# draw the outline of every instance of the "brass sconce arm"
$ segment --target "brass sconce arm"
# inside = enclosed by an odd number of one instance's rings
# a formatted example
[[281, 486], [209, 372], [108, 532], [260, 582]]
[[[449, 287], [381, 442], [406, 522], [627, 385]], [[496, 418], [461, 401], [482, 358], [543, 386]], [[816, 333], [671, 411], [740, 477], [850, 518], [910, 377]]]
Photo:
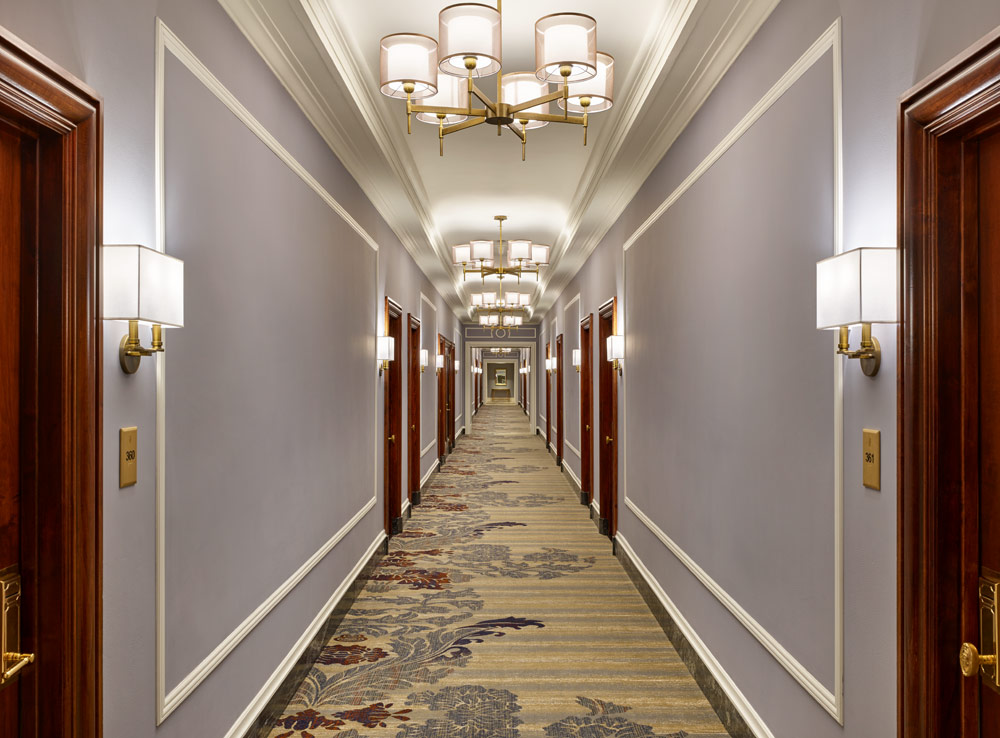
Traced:
[[851, 359], [859, 359], [862, 370], [865, 375], [871, 377], [875, 376], [879, 371], [881, 359], [881, 348], [877, 339], [872, 336], [871, 323], [862, 323], [860, 345], [858, 349], [851, 351], [849, 343], [849, 326], [843, 326], [839, 327], [839, 338], [837, 353]]
[[162, 326], [158, 324], [152, 324], [152, 345], [148, 348], [142, 346], [138, 334], [138, 320], [129, 320], [129, 331], [121, 340], [119, 354], [121, 368], [127, 374], [134, 374], [138, 369], [142, 357], [149, 356], [166, 351], [162, 336]]

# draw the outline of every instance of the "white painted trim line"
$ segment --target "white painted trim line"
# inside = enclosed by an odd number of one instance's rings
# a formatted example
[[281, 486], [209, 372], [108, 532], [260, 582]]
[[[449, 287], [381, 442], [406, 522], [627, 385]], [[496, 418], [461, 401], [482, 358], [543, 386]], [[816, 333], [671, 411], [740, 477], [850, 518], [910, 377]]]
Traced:
[[462, 427], [456, 430], [456, 438], [464, 432], [466, 431], [466, 426], [463, 425]]
[[564, 307], [564, 311], [569, 310], [572, 305], [580, 300], [581, 296], [581, 293], [577, 293], [577, 295], [568, 302]]
[[570, 477], [576, 484], [577, 489], [582, 489], [582, 482], [573, 471], [571, 467], [565, 461], [562, 465], [562, 468]]
[[[350, 520], [262, 603], [204, 659], [168, 693], [166, 682], [166, 471], [166, 431], [165, 426], [166, 356], [159, 353], [156, 362], [156, 436], [155, 542], [156, 556], [155, 573], [156, 611], [155, 616], [156, 724], [160, 725], [211, 673], [286, 595], [358, 524], [377, 502], [377, 491]], [[157, 250], [164, 252], [166, 245], [165, 202], [165, 51], [169, 50], [218, 100], [356, 232], [373, 251], [378, 251], [378, 243], [350, 214], [278, 141], [221, 82], [158, 16], [155, 31], [154, 123], [156, 223]], [[376, 264], [375, 281], [377, 286], [378, 273]]]
[[[596, 495], [591, 502], [591, 507], [599, 518], [600, 512], [600, 506]], [[621, 534], [616, 533], [616, 537]]]
[[540, 432], [544, 430], [541, 427], [536, 425], [536, 435], [539, 435], [544, 441], [544, 435]]
[[539, 414], [539, 419], [547, 423], [548, 422], [546, 417]]
[[649, 586], [686, 638], [694, 651], [733, 704], [757, 738], [775, 738], [770, 730], [739, 688], [666, 593], [632, 548], [623, 534], [617, 533], [616, 542]]
[[421, 451], [421, 458], [425, 455], [430, 451], [436, 447], [438, 441], [436, 437]]
[[436, 462], [431, 465], [430, 468], [420, 481], [420, 487], [422, 490], [429, 480], [438, 469], [438, 463]]
[[339, 530], [227, 637], [166, 696], [163, 713], [164, 718], [180, 705], [194, 690], [263, 619], [319, 563], [365, 516], [377, 504], [374, 496]]
[[401, 514], [404, 518], [407, 512], [411, 506], [411, 500], [407, 497], [404, 501], [401, 510]]
[[[627, 250], [637, 242], [667, 210], [717, 162], [773, 105], [809, 68], [834, 46], [839, 46], [840, 34], [840, 19], [838, 18], [744, 117], [737, 125], [631, 235], [624, 243], [623, 250]], [[839, 53], [835, 53], [835, 57], [839, 57]]]
[[[624, 503], [639, 519], [754, 636], [807, 692], [842, 726], [844, 721], [844, 572], [843, 405], [843, 360], [835, 354], [833, 395], [834, 413], [834, 519], [833, 523], [834, 535], [834, 683], [832, 691], [802, 665], [727, 592], [642, 511], [628, 495], [627, 430], [627, 381], [622, 383], [625, 400], [626, 431], [622, 445], [624, 455]], [[624, 243], [623, 252], [636, 244], [644, 234], [755, 122], [817, 62], [830, 50], [832, 55], [834, 187], [834, 251], [839, 254], [843, 249], [842, 238], [842, 100], [841, 19], [837, 18], [709, 155]], [[627, 271], [623, 263], [623, 275], [627, 284]], [[628, 373], [626, 360], [625, 379]]]
[[572, 451], [579, 457], [582, 458], [582, 454], [581, 451], [574, 447], [568, 440], [564, 439], [564, 445]]
[[226, 734], [224, 738], [241, 738], [251, 726], [254, 721], [267, 705], [296, 664], [301, 655], [313, 640], [354, 581], [361, 573], [365, 565], [386, 538], [384, 531], [379, 531], [373, 542], [348, 574], [272, 674]]
[[458, 415], [455, 419], [456, 422], [464, 416], [464, 412], [463, 414]]
[[421, 300], [427, 303], [431, 309], [433, 309], [436, 313], [437, 309], [435, 304], [424, 294], [421, 291], [420, 296]]

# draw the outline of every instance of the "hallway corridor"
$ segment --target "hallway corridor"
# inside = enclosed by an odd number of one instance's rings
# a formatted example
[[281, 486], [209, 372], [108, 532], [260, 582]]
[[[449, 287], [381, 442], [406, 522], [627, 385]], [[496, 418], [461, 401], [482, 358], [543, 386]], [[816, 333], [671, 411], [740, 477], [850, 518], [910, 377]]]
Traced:
[[424, 493], [424, 497], [367, 583], [270, 734], [270, 738], [303, 738], [336, 732], [342, 736], [399, 736], [403, 738], [512, 738], [516, 736], [649, 738], [722, 737], [728, 734], [616, 558], [537, 436], [529, 435], [527, 421], [519, 406], [486, 404]]

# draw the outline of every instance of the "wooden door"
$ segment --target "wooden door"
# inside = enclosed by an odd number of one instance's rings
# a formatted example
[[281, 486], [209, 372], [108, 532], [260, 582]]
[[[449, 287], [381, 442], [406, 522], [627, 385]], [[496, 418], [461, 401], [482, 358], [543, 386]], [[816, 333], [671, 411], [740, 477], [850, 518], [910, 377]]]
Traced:
[[900, 213], [902, 258], [900, 368], [898, 383], [899, 433], [898, 549], [900, 553], [898, 610], [899, 628], [899, 734], [901, 738], [997, 738], [1000, 734], [1000, 696], [995, 689], [995, 666], [979, 669], [969, 648], [995, 657], [995, 644], [980, 632], [980, 576], [987, 580], [1000, 569], [1000, 338], [1000, 94], [1000, 32], [973, 48], [949, 69], [941, 71], [901, 98]]
[[438, 333], [438, 356], [442, 356], [444, 360], [444, 366], [435, 369], [437, 377], [437, 450], [440, 464], [444, 462], [447, 452], [447, 389], [448, 391], [446, 369], [447, 365], [446, 344], [445, 338]]
[[[551, 443], [551, 427], [552, 423], [551, 412], [551, 378], [550, 371], [546, 368], [545, 377], [545, 403], [546, 413], [545, 411], [546, 426], [545, 430], [546, 434], [546, 449], [549, 450]], [[547, 359], [551, 359], [551, 352], [550, 343], [546, 342], [545, 350]]]
[[12, 738], [93, 738], [101, 733], [101, 568], [100, 545], [101, 497], [101, 330], [98, 307], [100, 223], [101, 104], [97, 95], [0, 28], [0, 575], [20, 577], [20, 642], [11, 648], [34, 657], [32, 662], [11, 655], [1, 660], [4, 670], [27, 664], [0, 686], [0, 735]]
[[456, 348], [454, 344], [449, 344], [449, 357], [447, 365], [449, 380], [449, 437], [451, 448], [455, 447], [457, 428], [457, 410], [458, 408], [456, 400], [457, 372], [455, 365], [456, 359]]
[[564, 442], [564, 400], [563, 335], [559, 334], [556, 339], [555, 357], [556, 361], [556, 466], [562, 466]]
[[607, 338], [615, 333], [617, 311], [615, 298], [602, 307], [599, 313], [599, 400], [600, 470], [599, 493], [600, 518], [599, 523], [601, 532], [613, 538], [617, 530], [618, 433], [618, 406], [617, 402], [618, 376], [611, 363], [607, 360]]
[[580, 402], [581, 414], [580, 418], [581, 466], [581, 491], [582, 503], [589, 505], [593, 499], [593, 346], [592, 335], [593, 313], [581, 322], [580, 333], [581, 360], [580, 379]]
[[419, 362], [419, 354], [421, 342], [420, 320], [408, 313], [408, 377], [407, 410], [408, 427], [407, 434], [408, 499], [413, 503], [419, 501], [421, 440], [420, 436], [421, 426], [420, 416], [422, 371]]
[[401, 491], [402, 481], [401, 458], [403, 440], [402, 425], [402, 311], [399, 305], [387, 297], [385, 310], [386, 334], [394, 339], [395, 349], [395, 359], [389, 362], [388, 367], [383, 373], [384, 385], [384, 497], [385, 501], [384, 520], [386, 534], [391, 536], [401, 531], [402, 522], [401, 513]]

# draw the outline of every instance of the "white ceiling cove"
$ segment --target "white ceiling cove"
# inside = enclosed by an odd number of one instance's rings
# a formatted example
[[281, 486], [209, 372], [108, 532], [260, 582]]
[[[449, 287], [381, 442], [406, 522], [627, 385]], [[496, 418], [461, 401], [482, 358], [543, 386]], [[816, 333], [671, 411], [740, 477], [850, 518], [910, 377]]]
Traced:
[[[399, 0], [219, 0], [358, 182], [418, 264], [459, 316], [467, 317], [467, 290], [459, 268], [451, 266], [451, 246], [475, 238], [496, 238], [495, 214], [508, 215], [503, 236], [553, 244], [551, 264], [543, 273], [534, 302], [536, 315], [547, 308], [580, 267], [779, 0], [631, 0], [626, 4], [605, 0], [506, 0], [503, 5], [503, 72], [534, 70], [534, 22], [542, 15], [567, 11], [587, 13], [597, 19], [598, 49], [615, 56], [615, 105], [609, 112], [591, 115], [587, 147], [582, 146], [582, 128], [554, 123], [528, 133], [527, 161], [521, 162], [520, 141], [508, 130], [498, 138], [495, 127], [481, 126], [446, 136], [444, 157], [439, 157], [436, 127], [413, 120], [413, 135], [406, 135], [405, 103], [384, 97], [378, 90], [379, 39], [386, 34], [412, 31], [436, 37], [438, 12], [450, 2]], [[495, 97], [495, 76], [477, 81], [479, 87]]]

